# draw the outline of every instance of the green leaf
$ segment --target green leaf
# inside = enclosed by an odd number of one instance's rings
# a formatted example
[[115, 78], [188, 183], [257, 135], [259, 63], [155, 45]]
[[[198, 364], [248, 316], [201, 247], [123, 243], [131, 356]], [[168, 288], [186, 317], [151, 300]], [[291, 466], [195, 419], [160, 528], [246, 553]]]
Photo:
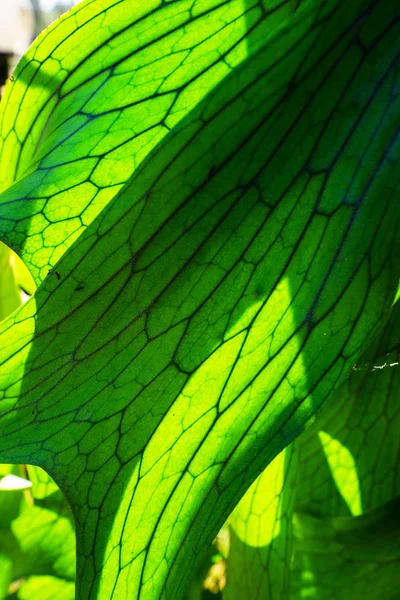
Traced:
[[48, 497], [57, 492], [59, 488], [49, 475], [44, 471], [38, 467], [27, 465], [27, 470], [30, 480], [33, 482], [35, 494], [35, 499], [43, 499]]
[[15, 275], [11, 261], [12, 251], [0, 242], [0, 320], [2, 320], [17, 308], [21, 303], [19, 291], [15, 283]]
[[2, 165], [0, 189], [5, 190], [0, 199], [0, 232], [6, 243], [19, 251], [38, 282], [42, 281], [64, 252], [117, 192], [153, 148], [226, 76], [260, 46], [268, 33], [285, 19], [299, 3], [292, 0], [267, 2], [262, 6], [255, 0], [212, 0], [168, 2], [157, 0], [141, 3], [128, 0], [99, 0], [83, 2], [40, 36], [20, 62], [5, 92], [0, 119], [0, 160]]
[[74, 593], [74, 585], [73, 583], [49, 576], [32, 576], [20, 587], [18, 597], [21, 600], [36, 600], [40, 597], [41, 600], [54, 600], [55, 597], [58, 600], [72, 600], [75, 598]]
[[4, 244], [0, 241], [0, 321], [2, 320], [21, 305], [24, 296], [32, 295], [35, 289], [34, 284], [28, 270], [18, 256]]
[[319, 600], [329, 600], [336, 597], [345, 600], [352, 600], [356, 598], [393, 600], [397, 597], [400, 583], [400, 549], [398, 541], [400, 532], [399, 516], [400, 500], [398, 498], [380, 508], [374, 509], [366, 514], [358, 517], [317, 518], [307, 515], [298, 515], [295, 522], [297, 538], [295, 550], [294, 572], [296, 576], [290, 599], [315, 598]]
[[[339, 388], [317, 416], [314, 422], [289, 448], [299, 454], [299, 460], [292, 463], [276, 486], [276, 467], [283, 464], [284, 458], [282, 452], [256, 481], [236, 508], [230, 520], [233, 531], [227, 567], [227, 585], [223, 599], [255, 598], [274, 598], [295, 600], [302, 598], [376, 598], [394, 600], [397, 594], [400, 557], [398, 546], [398, 520], [397, 515], [400, 493], [400, 481], [397, 475], [399, 460], [399, 409], [398, 404], [400, 344], [400, 303], [396, 302], [386, 325], [354, 367], [350, 376]], [[287, 523], [286, 536], [273, 538], [268, 546], [259, 542], [269, 531], [279, 529], [282, 505], [288, 508], [283, 512]], [[238, 537], [237, 514], [240, 519], [239, 530], [245, 525], [245, 536]], [[345, 515], [363, 513], [363, 517], [351, 518]], [[294, 513], [293, 496], [298, 513]], [[290, 592], [285, 578], [290, 579]], [[294, 531], [291, 520], [294, 515]]]
[[0, 555], [0, 596], [1, 600], [5, 599], [7, 596], [8, 588], [12, 578], [12, 563], [8, 557], [1, 552]]
[[[75, 535], [70, 511], [63, 497], [59, 494], [57, 499], [55, 495], [44, 501], [37, 500], [35, 496], [35, 484], [28, 493], [20, 490], [9, 492], [0, 491], [0, 508], [2, 517], [0, 535], [1, 560], [5, 563], [4, 570], [4, 585], [11, 590], [15, 590], [19, 597], [22, 582], [29, 579], [34, 574], [54, 576], [70, 581], [73, 590], [75, 574]], [[13, 511], [8, 510], [5, 501], [9, 499], [13, 501]]]
[[[69, 592], [68, 598], [72, 599], [74, 595], [75, 557], [75, 537], [69, 509], [57, 486], [45, 472], [34, 466], [22, 466], [0, 465], [0, 598], [6, 598], [15, 590], [19, 598], [35, 598], [33, 584], [36, 577], [28, 577], [35, 572], [56, 573], [71, 579], [66, 588]], [[14, 311], [23, 302], [23, 294], [33, 293], [33, 283], [28, 271], [18, 256], [3, 244], [0, 244], [0, 259], [2, 263], [0, 286], [0, 308], [5, 316]], [[45, 576], [37, 578], [41, 582], [51, 581], [55, 578]], [[47, 498], [51, 493], [53, 497], [40, 505], [39, 499]], [[49, 594], [56, 594], [56, 589], [53, 585], [49, 590]], [[40, 597], [46, 592], [42, 587]]]
[[[333, 516], [355, 514], [377, 508], [400, 494], [400, 480], [397, 467], [400, 457], [399, 437], [400, 413], [398, 402], [398, 391], [400, 384], [400, 304], [398, 300], [391, 312], [390, 318], [380, 336], [355, 365], [350, 378], [341, 386], [340, 391], [324, 408], [314, 423], [301, 438], [299, 461], [302, 475], [297, 504], [298, 511], [307, 511], [314, 515]], [[324, 438], [332, 440], [329, 444], [323, 443]], [[341, 448], [341, 452], [334, 452], [335, 447]], [[356, 512], [354, 506], [360, 507]]]
[[229, 520], [231, 534], [227, 571], [227, 584], [223, 594], [223, 600], [237, 600], [242, 597], [251, 600], [277, 598], [281, 600], [288, 599], [293, 539], [292, 532], [292, 518], [297, 476], [297, 458], [294, 444], [280, 453], [256, 480], [234, 510]]
[[[292, 440], [347, 375], [392, 304], [398, 281], [398, 124], [399, 96], [395, 93], [400, 34], [396, 7], [370, 0], [348, 3], [307, 2], [272, 34], [260, 36], [257, 48], [217, 85], [212, 83], [188, 114], [147, 155], [129, 181], [69, 247], [59, 229], [71, 236], [63, 198], [53, 205], [59, 228], [45, 245], [37, 218], [44, 202], [32, 181], [19, 198], [40, 198], [32, 213], [32, 202], [17, 203], [19, 181], [1, 196], [18, 228], [26, 258], [42, 277], [54, 246], [62, 257], [31, 300], [0, 325], [0, 389], [3, 393], [0, 426], [0, 457], [7, 462], [26, 462], [43, 467], [61, 487], [73, 509], [77, 527], [79, 599], [138, 597], [145, 600], [181, 598], [202, 554], [233, 507], [259, 473]], [[47, 196], [75, 185], [74, 177], [86, 178], [87, 158], [59, 170], [49, 162]], [[183, 2], [163, 3], [162, 10], [183, 10]], [[74, 56], [72, 31], [63, 49]], [[98, 3], [85, 2], [81, 11], [95, 11]], [[197, 23], [194, 13], [204, 2], [193, 6], [190, 23]], [[75, 18], [61, 23], [76, 27]], [[128, 39], [141, 37], [132, 29]], [[40, 176], [32, 170], [26, 178]]]
[[[398, 540], [398, 509], [400, 494], [400, 480], [398, 476], [399, 452], [399, 422], [400, 414], [398, 404], [400, 345], [400, 304], [398, 300], [382, 333], [357, 364], [350, 378], [341, 386], [340, 393], [326, 405], [313, 425], [299, 440], [299, 454], [301, 458], [301, 485], [298, 491], [298, 509], [323, 517], [319, 519], [300, 516], [296, 525], [297, 543], [293, 576], [293, 599], [305, 597], [330, 598], [335, 595], [345, 599], [359, 597], [393, 600], [397, 596], [400, 559]], [[318, 446], [316, 427], [343, 449], [336, 456], [329, 453], [329, 448]], [[352, 457], [352, 467], [347, 463], [347, 473], [343, 467], [343, 451]], [[334, 517], [354, 512], [355, 503], [363, 517]]]
[[69, 512], [64, 502], [60, 502], [59, 510], [55, 511], [48, 508], [34, 505], [26, 507], [19, 517], [12, 522], [11, 527], [25, 557], [26, 564], [25, 571], [22, 575], [26, 576], [32, 573], [43, 574], [53, 574], [74, 581], [75, 571], [75, 535]]

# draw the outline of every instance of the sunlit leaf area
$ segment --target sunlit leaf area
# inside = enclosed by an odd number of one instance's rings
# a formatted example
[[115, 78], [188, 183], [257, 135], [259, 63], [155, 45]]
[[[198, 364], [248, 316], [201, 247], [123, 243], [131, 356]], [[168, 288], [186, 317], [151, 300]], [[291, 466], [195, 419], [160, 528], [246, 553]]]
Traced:
[[400, 4], [389, 0], [83, 0], [42, 31], [9, 74], [0, 106], [0, 600], [399, 600], [400, 578], [400, 235]]

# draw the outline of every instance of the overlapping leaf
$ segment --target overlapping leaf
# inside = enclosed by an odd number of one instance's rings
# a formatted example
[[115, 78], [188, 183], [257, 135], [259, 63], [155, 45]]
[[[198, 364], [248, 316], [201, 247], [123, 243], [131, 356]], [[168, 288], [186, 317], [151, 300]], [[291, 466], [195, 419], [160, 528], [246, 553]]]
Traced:
[[[21, 600], [37, 600], [37, 586], [40, 581], [40, 597], [55, 595], [70, 600], [74, 599], [75, 553], [75, 538], [71, 512], [65, 500], [55, 484], [47, 474], [37, 467], [2, 465], [0, 471], [0, 599], [12, 597]], [[27, 291], [32, 292], [33, 283], [20, 260], [6, 246], [0, 244], [0, 259], [2, 266], [0, 286], [0, 310], [5, 316], [20, 306]], [[60, 586], [60, 595], [56, 591]]]
[[297, 530], [297, 539], [295, 547], [294, 576], [291, 598], [297, 600], [305, 597], [324, 600], [329, 600], [336, 597], [345, 600], [352, 600], [356, 598], [364, 598], [368, 600], [394, 600], [398, 595], [400, 580], [400, 551], [398, 541], [400, 532], [398, 515], [399, 511], [399, 498], [378, 509], [373, 510], [365, 515], [353, 517], [324, 518], [320, 519], [306, 515], [299, 515], [296, 520]]
[[341, 386], [341, 392], [332, 403], [326, 406], [317, 420], [302, 438], [300, 458], [302, 475], [301, 488], [298, 497], [298, 510], [321, 516], [344, 516], [364, 512], [378, 507], [400, 494], [399, 454], [400, 450], [398, 433], [400, 424], [398, 396], [400, 371], [398, 367], [400, 358], [400, 303], [397, 301], [390, 318], [381, 336], [356, 365], [349, 380]]
[[[398, 300], [384, 329], [355, 366], [349, 379], [343, 383], [315, 420], [312, 426], [295, 441], [292, 450], [298, 453], [299, 459], [281, 479], [281, 487], [274, 489], [274, 462], [260, 476], [241, 502], [241, 519], [245, 530], [251, 530], [251, 538], [238, 539], [236, 519], [230, 523], [233, 531], [228, 568], [228, 582], [224, 598], [274, 598], [296, 600], [304, 597], [329, 600], [336, 597], [351, 600], [355, 598], [394, 600], [398, 591], [400, 566], [398, 505], [400, 496], [398, 419], [400, 304]], [[289, 524], [287, 537], [272, 539], [269, 544], [261, 543], [269, 531], [279, 529], [282, 513], [273, 509], [285, 505], [284, 518]], [[272, 494], [271, 503], [265, 511], [259, 511], [252, 503], [252, 490], [259, 490], [261, 501]], [[290, 582], [284, 589], [275, 580], [284, 573]], [[297, 477], [294, 505], [292, 480]], [[278, 566], [271, 566], [271, 558], [277, 561]], [[283, 461], [282, 454], [273, 462]], [[251, 573], [251, 581], [247, 581], [247, 573]], [[290, 528], [294, 516], [294, 531]], [[278, 552], [284, 548], [283, 558]]]
[[400, 555], [398, 542], [399, 528], [398, 509], [400, 494], [399, 459], [399, 408], [398, 404], [400, 345], [400, 304], [398, 300], [392, 311], [391, 317], [380, 337], [357, 364], [351, 378], [341, 386], [341, 394], [325, 407], [320, 416], [304, 436], [299, 445], [301, 460], [301, 485], [298, 491], [298, 510], [312, 514], [313, 518], [300, 515], [296, 525], [297, 540], [293, 578], [293, 598], [299, 598], [306, 594], [311, 597], [328, 599], [336, 595], [345, 598], [363, 597], [391, 600], [397, 596]]
[[1, 189], [8, 188], [0, 198], [0, 231], [5, 241], [20, 252], [38, 282], [42, 281], [50, 268], [116, 193], [157, 143], [187, 115], [218, 83], [259, 46], [269, 32], [300, 4], [293, 0], [258, 2], [254, 0], [183, 0], [172, 2], [153, 0], [144, 3], [128, 0], [89, 0], [84, 2], [40, 36], [20, 63], [5, 94], [0, 121]]
[[[129, 183], [103, 210], [72, 245], [32, 299], [0, 327], [1, 457], [4, 461], [40, 464], [56, 478], [74, 508], [78, 538], [79, 598], [178, 599], [183, 593], [192, 567], [235, 503], [266, 464], [299, 433], [307, 421], [347, 374], [391, 304], [398, 276], [395, 242], [399, 216], [394, 194], [398, 191], [398, 78], [399, 28], [396, 8], [384, 0], [352, 2], [309, 2], [271, 36], [179, 122], [138, 167]], [[27, 232], [23, 217], [28, 216], [31, 240], [39, 232], [28, 203], [27, 213], [18, 213], [25, 204], [9, 203], [14, 219], [21, 223], [21, 245]], [[77, 165], [58, 172], [53, 165], [48, 172], [68, 187]], [[59, 197], [54, 209], [62, 224], [66, 207]], [[176, 1], [162, 8], [181, 11], [185, 3]], [[50, 243], [64, 250], [62, 237]], [[94, 4], [87, 1], [84, 10], [93, 10]], [[27, 179], [9, 190], [12, 195]]]
[[293, 444], [280, 453], [257, 479], [234, 510], [229, 520], [230, 532], [230, 542], [227, 584], [223, 592], [223, 600], [238, 600], [242, 598], [258, 600], [284, 600], [289, 597], [291, 558], [293, 549], [292, 520], [297, 481], [298, 476], [296, 449]]

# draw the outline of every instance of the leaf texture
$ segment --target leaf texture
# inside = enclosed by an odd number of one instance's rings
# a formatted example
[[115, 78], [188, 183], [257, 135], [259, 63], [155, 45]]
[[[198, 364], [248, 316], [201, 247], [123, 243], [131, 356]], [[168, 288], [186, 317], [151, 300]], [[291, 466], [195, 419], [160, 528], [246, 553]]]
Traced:
[[[307, 2], [269, 36], [155, 145], [128, 182], [75, 240], [29, 302], [0, 325], [1, 459], [10, 462], [26, 462], [44, 467], [61, 486], [73, 508], [78, 531], [78, 599], [175, 599], [182, 597], [191, 574], [210, 540], [253, 480], [278, 453], [293, 440], [349, 372], [394, 300], [399, 273], [396, 242], [399, 212], [395, 196], [399, 188], [398, 93], [399, 21], [396, 6], [383, 0]], [[38, 230], [29, 204], [8, 204], [15, 220], [33, 227], [26, 240], [33, 239]], [[67, 172], [54, 169], [50, 173], [69, 187]], [[165, 4], [163, 10], [184, 10], [184, 1]], [[57, 201], [55, 212], [63, 223], [65, 203]], [[48, 247], [67, 248], [59, 234]], [[73, 18], [95, 9], [90, 1]], [[12, 194], [25, 179], [3, 193]]]
[[0, 160], [2, 165], [0, 189], [5, 190], [0, 198], [0, 233], [5, 241], [22, 255], [39, 284], [66, 250], [117, 192], [152, 149], [223, 79], [260, 46], [266, 35], [290, 14], [298, 3], [289, 0], [258, 3], [254, 0], [190, 0], [170, 2], [154, 0], [144, 3], [128, 0], [89, 0], [80, 4], [40, 36], [20, 62], [5, 93], [0, 120]]
[[[316, 417], [314, 422], [288, 449], [297, 456], [297, 460], [288, 464], [277, 485], [275, 464], [285, 465], [282, 452], [249, 489], [230, 519], [232, 533], [227, 570], [227, 586], [223, 594], [224, 600], [271, 598], [296, 600], [302, 598], [328, 599], [337, 598], [352, 599], [357, 598], [394, 600], [397, 594], [400, 557], [398, 544], [399, 464], [398, 417], [400, 305], [397, 301], [386, 325], [357, 363], [350, 376], [338, 389]], [[271, 530], [278, 533], [267, 544], [263, 543]], [[282, 519], [285, 524], [285, 535], [279, 535]], [[238, 536], [237, 531], [246, 531], [247, 536]]]

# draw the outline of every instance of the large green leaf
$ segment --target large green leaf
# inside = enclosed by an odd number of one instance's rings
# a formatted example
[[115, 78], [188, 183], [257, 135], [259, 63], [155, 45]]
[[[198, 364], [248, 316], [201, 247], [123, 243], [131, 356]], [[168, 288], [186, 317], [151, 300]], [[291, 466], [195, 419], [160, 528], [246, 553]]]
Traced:
[[[396, 199], [399, 183], [397, 65], [400, 31], [396, 8], [384, 0], [307, 2], [273, 34], [261, 36], [254, 51], [201, 100], [141, 162], [130, 180], [73, 243], [30, 301], [0, 325], [0, 385], [3, 411], [0, 420], [0, 457], [6, 462], [28, 462], [44, 467], [62, 488], [73, 508], [77, 527], [78, 555], [78, 598], [180, 599], [201, 554], [248, 486], [281, 449], [299, 434], [306, 422], [346, 376], [392, 303], [399, 273], [395, 244], [399, 215]], [[1, 196], [20, 232], [26, 258], [39, 246], [26, 247], [42, 236], [35, 221], [43, 207], [30, 211], [31, 202], [10, 202], [19, 187], [27, 184], [25, 178]], [[68, 174], [86, 173], [74, 164], [61, 172], [48, 164], [53, 190], [72, 186]], [[59, 197], [53, 208], [59, 223], [65, 225], [65, 203]], [[56, 236], [42, 247], [66, 249], [59, 225]], [[183, 10], [183, 2], [163, 3], [163, 10]], [[85, 2], [81, 11], [96, 10], [93, 2]], [[36, 267], [46, 265], [35, 256]]]
[[[334, 598], [395, 600], [399, 584], [400, 563], [398, 510], [400, 497], [399, 458], [399, 408], [398, 404], [400, 345], [400, 302], [397, 302], [385, 327], [354, 367], [350, 377], [343, 383], [318, 415], [313, 424], [289, 447], [300, 456], [280, 477], [277, 486], [276, 465], [284, 465], [282, 452], [256, 481], [244, 497], [230, 520], [232, 532], [228, 564], [227, 584], [224, 599], [288, 598], [295, 600], [302, 598], [330, 599]], [[283, 515], [285, 526], [285, 536], [272, 536], [267, 545], [265, 539], [271, 531], [280, 530]], [[294, 514], [294, 494], [298, 513]], [[294, 515], [294, 533], [291, 527]]]
[[117, 0], [85, 1], [40, 36], [19, 64], [6, 90], [0, 118], [0, 190], [17, 182], [0, 197], [0, 231], [5, 241], [21, 253], [38, 282], [42, 281], [49, 269], [117, 192], [156, 144], [228, 74], [259, 46], [269, 32], [296, 8], [299, 2], [292, 0], [267, 0], [261, 5], [255, 0], [182, 0], [178, 2]]

